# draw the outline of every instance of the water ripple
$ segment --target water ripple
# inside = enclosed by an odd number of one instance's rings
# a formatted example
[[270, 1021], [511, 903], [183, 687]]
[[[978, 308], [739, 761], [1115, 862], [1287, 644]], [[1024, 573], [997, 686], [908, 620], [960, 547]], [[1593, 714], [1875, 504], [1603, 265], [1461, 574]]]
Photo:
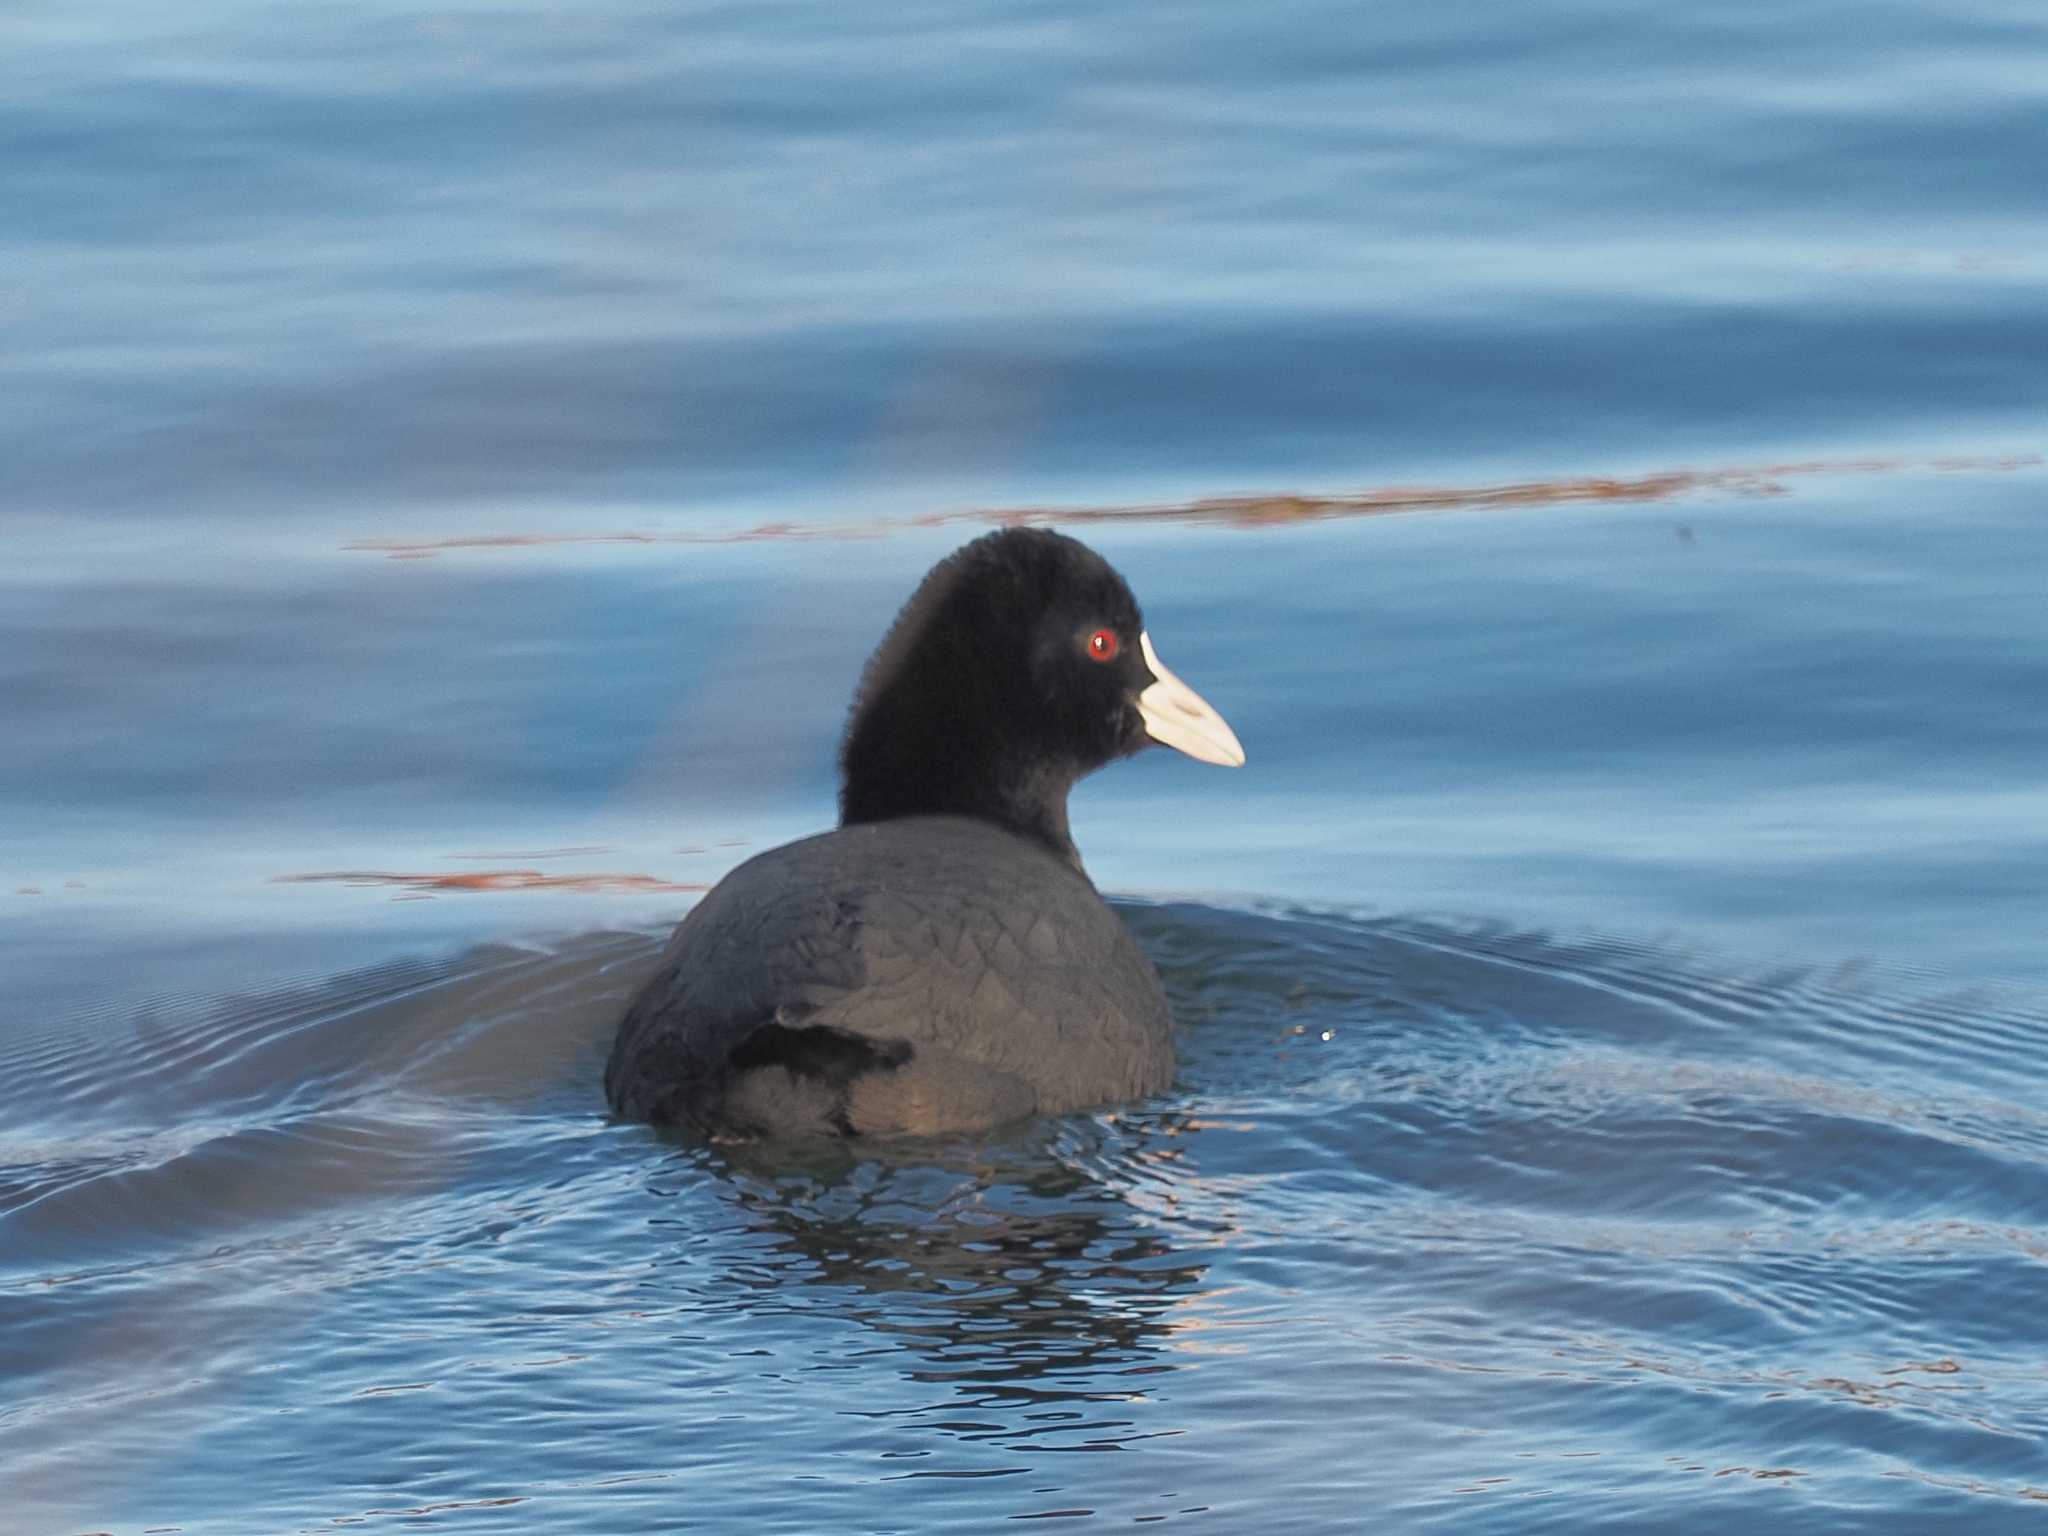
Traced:
[[[86, 1510], [36, 1469], [45, 1449], [98, 1436], [135, 1472], [95, 1490], [92, 1513], [230, 1529], [546, 1520], [552, 1529], [658, 1529], [685, 1511], [722, 1528], [801, 1523], [822, 1478], [860, 1510], [886, 1486], [928, 1516], [1211, 1518], [1239, 1507], [1230, 1467], [1248, 1458], [1300, 1490], [1302, 1520], [1338, 1523], [1365, 1498], [1423, 1520], [1448, 1507], [1481, 1529], [1525, 1530], [1526, 1496], [1565, 1497], [1580, 1522], [1719, 1518], [1717, 1488], [1777, 1488], [1789, 1507], [1901, 1530], [2031, 1499], [2048, 1481], [2048, 1378], [2030, 1321], [2048, 1299], [2048, 1123], [2023, 1067], [2048, 1045], [2048, 1016], [2023, 995], [1950, 993], [1867, 971], [1729, 967], [1642, 943], [1413, 918], [1137, 904], [1124, 909], [1159, 962], [1185, 1029], [1180, 1084], [1163, 1100], [952, 1143], [810, 1148], [688, 1146], [603, 1119], [597, 1077], [611, 1022], [660, 941], [634, 932], [404, 963], [223, 1002], [169, 1004], [37, 1036], [9, 1058], [0, 1361], [29, 1390], [0, 1412], [5, 1469], [37, 1510]], [[271, 1425], [243, 1462], [240, 1513], [223, 1524], [208, 1468], [228, 1423]], [[338, 1458], [323, 1501], [302, 1494], [310, 1456]], [[767, 1480], [720, 1477], [741, 1449]]]

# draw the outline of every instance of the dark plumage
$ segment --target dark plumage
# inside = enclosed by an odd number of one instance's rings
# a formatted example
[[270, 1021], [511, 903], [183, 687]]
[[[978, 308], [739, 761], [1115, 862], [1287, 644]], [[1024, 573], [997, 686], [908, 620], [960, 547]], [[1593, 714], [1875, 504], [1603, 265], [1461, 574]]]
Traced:
[[1012, 529], [979, 538], [939, 564], [919, 587], [866, 667], [842, 746], [841, 828], [766, 852], [734, 869], [681, 923], [661, 963], [623, 1018], [606, 1072], [607, 1096], [620, 1114], [717, 1134], [925, 1134], [976, 1129], [1032, 1113], [1057, 1112], [1155, 1093], [1170, 1083], [1174, 1059], [1170, 1017], [1151, 964], [1087, 879], [1068, 829], [1066, 796], [1081, 775], [1157, 740], [1213, 762], [1241, 763], [1243, 752], [1222, 720], [1157, 661], [1130, 590], [1110, 566], [1079, 542], [1043, 530]]

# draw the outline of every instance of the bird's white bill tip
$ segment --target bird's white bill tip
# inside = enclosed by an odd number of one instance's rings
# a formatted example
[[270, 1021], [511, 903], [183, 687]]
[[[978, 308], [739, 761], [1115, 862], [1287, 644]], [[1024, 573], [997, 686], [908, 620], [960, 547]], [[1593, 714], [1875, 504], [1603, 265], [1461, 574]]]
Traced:
[[1246, 754], [1236, 735], [1216, 711], [1159, 660], [1147, 633], [1140, 633], [1142, 657], [1156, 680], [1139, 694], [1137, 704], [1149, 737], [1203, 762], [1232, 767], [1244, 765]]

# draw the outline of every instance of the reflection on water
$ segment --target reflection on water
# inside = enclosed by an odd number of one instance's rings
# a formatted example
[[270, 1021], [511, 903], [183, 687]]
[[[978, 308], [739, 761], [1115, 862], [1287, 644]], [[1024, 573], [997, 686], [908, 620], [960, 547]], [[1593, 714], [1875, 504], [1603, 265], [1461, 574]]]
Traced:
[[[1142, 1178], [1146, 1138], [1111, 1124], [1083, 1123], [1029, 1134], [1018, 1144], [958, 1148], [949, 1164], [905, 1148], [819, 1178], [790, 1173], [788, 1149], [762, 1150], [721, 1170], [734, 1179], [732, 1196], [776, 1245], [732, 1278], [763, 1293], [758, 1305], [815, 1305], [874, 1331], [874, 1348], [910, 1357], [897, 1367], [905, 1380], [951, 1389], [926, 1406], [873, 1409], [875, 1416], [921, 1420], [947, 1435], [1021, 1451], [1104, 1449], [1157, 1432], [1111, 1416], [1115, 1404], [1145, 1401], [1144, 1378], [1172, 1367], [1160, 1358], [1177, 1309], [1200, 1299], [1205, 1260], [1181, 1253], [1110, 1184], [1082, 1168], [1112, 1155], [1127, 1178]], [[906, 1476], [965, 1476], [940, 1467]], [[799, 1284], [812, 1294], [793, 1302]]]

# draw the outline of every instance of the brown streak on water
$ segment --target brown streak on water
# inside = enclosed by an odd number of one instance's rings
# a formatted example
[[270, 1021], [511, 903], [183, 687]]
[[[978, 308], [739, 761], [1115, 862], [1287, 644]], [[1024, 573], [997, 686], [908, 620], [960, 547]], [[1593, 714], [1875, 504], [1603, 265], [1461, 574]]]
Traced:
[[934, 513], [841, 526], [772, 522], [724, 532], [657, 532], [484, 534], [423, 541], [360, 539], [343, 546], [347, 551], [381, 553], [393, 559], [425, 559], [446, 551], [590, 544], [682, 545], [875, 538], [897, 530], [974, 523], [1002, 526], [1137, 521], [1214, 524], [1251, 529], [1336, 519], [1456, 510], [1554, 506], [1607, 502], [1652, 503], [1705, 494], [1753, 496], [1784, 494], [1787, 479], [1827, 475], [1874, 475], [1914, 471], [2002, 473], [2043, 466], [2040, 454], [1996, 457], [1880, 458], [1805, 461], [1701, 470], [1676, 470], [1634, 477], [1582, 476], [1474, 487], [1388, 487], [1349, 493], [1269, 493], [1201, 498], [1181, 503], [1062, 508], [1036, 507]]
[[271, 883], [337, 883], [355, 886], [396, 886], [412, 891], [498, 892], [536, 890], [570, 890], [594, 893], [700, 893], [710, 889], [705, 882], [674, 882], [639, 873], [602, 873], [548, 874], [532, 868], [465, 872], [407, 873], [381, 871], [338, 871], [285, 874], [272, 877]]

